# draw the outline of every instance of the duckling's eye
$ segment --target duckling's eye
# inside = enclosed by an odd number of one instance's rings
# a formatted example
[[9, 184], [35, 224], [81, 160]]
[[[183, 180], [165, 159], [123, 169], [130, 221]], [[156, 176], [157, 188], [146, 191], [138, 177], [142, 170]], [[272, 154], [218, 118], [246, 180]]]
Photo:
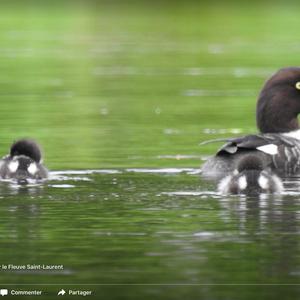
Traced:
[[300, 90], [300, 82], [298, 82], [295, 84], [295, 88], [299, 90]]

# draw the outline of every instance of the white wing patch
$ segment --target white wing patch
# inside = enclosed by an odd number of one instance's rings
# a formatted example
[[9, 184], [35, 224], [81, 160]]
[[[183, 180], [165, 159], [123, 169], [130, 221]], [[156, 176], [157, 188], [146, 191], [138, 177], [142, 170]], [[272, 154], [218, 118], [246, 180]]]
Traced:
[[300, 140], [300, 129], [298, 129], [287, 133], [283, 133], [283, 135], [294, 138]]
[[256, 148], [258, 150], [263, 152], [267, 154], [274, 155], [278, 153], [278, 146], [274, 144], [266, 144], [268, 145], [264, 145]]
[[30, 174], [33, 175], [37, 172], [37, 168], [36, 163], [31, 163], [28, 167], [27, 169]]
[[16, 160], [12, 161], [8, 164], [8, 167], [9, 171], [13, 173], [16, 172], [17, 168], [18, 170], [19, 162]]

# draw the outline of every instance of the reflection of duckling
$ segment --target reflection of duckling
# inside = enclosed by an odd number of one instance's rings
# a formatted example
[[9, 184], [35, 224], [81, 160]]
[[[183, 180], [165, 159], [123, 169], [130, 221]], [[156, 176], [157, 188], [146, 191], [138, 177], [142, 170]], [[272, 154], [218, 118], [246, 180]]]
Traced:
[[280, 193], [283, 189], [283, 185], [281, 179], [276, 175], [269, 169], [263, 169], [263, 163], [261, 159], [256, 156], [252, 155], [247, 155], [241, 159], [238, 163], [237, 169], [232, 173], [221, 180], [218, 186], [219, 193], [228, 194], [246, 194], [253, 195], [263, 193]]
[[42, 162], [42, 158], [41, 151], [39, 145], [35, 141], [27, 139], [21, 139], [16, 142], [11, 146], [10, 150], [10, 154], [4, 157], [0, 161], [0, 177], [4, 179], [16, 179], [19, 181], [26, 181], [26, 179], [34, 179], [38, 180], [48, 178], [48, 173], [47, 169], [43, 166]]

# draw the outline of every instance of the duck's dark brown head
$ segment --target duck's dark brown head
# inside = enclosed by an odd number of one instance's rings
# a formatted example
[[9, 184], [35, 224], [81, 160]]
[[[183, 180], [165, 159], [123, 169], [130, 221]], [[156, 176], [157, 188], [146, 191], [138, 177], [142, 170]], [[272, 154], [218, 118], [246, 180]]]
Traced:
[[281, 69], [270, 78], [265, 84], [258, 98], [256, 114], [257, 126], [262, 133], [280, 133], [293, 131], [299, 129], [299, 124], [296, 116], [300, 113], [300, 67], [290, 67]]

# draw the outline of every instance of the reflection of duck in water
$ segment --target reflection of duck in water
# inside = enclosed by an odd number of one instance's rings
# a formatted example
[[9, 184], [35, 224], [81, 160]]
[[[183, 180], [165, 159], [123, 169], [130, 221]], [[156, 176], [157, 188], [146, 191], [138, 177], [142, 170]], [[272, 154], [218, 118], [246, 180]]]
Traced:
[[32, 179], [39, 180], [48, 178], [48, 173], [47, 169], [43, 166], [42, 161], [42, 156], [41, 151], [39, 145], [35, 141], [27, 139], [21, 139], [16, 142], [11, 146], [10, 150], [10, 154], [7, 155], [0, 160], [0, 177], [4, 179], [15, 179], [22, 182], [23, 180], [25, 183], [27, 179]]
[[262, 160], [254, 155], [247, 155], [242, 158], [238, 163], [237, 169], [235, 169], [232, 173], [221, 180], [218, 186], [219, 192], [223, 194], [238, 194], [257, 195], [261, 193], [279, 193], [283, 191], [283, 186], [281, 181], [278, 176], [273, 173], [270, 169], [264, 169]]

